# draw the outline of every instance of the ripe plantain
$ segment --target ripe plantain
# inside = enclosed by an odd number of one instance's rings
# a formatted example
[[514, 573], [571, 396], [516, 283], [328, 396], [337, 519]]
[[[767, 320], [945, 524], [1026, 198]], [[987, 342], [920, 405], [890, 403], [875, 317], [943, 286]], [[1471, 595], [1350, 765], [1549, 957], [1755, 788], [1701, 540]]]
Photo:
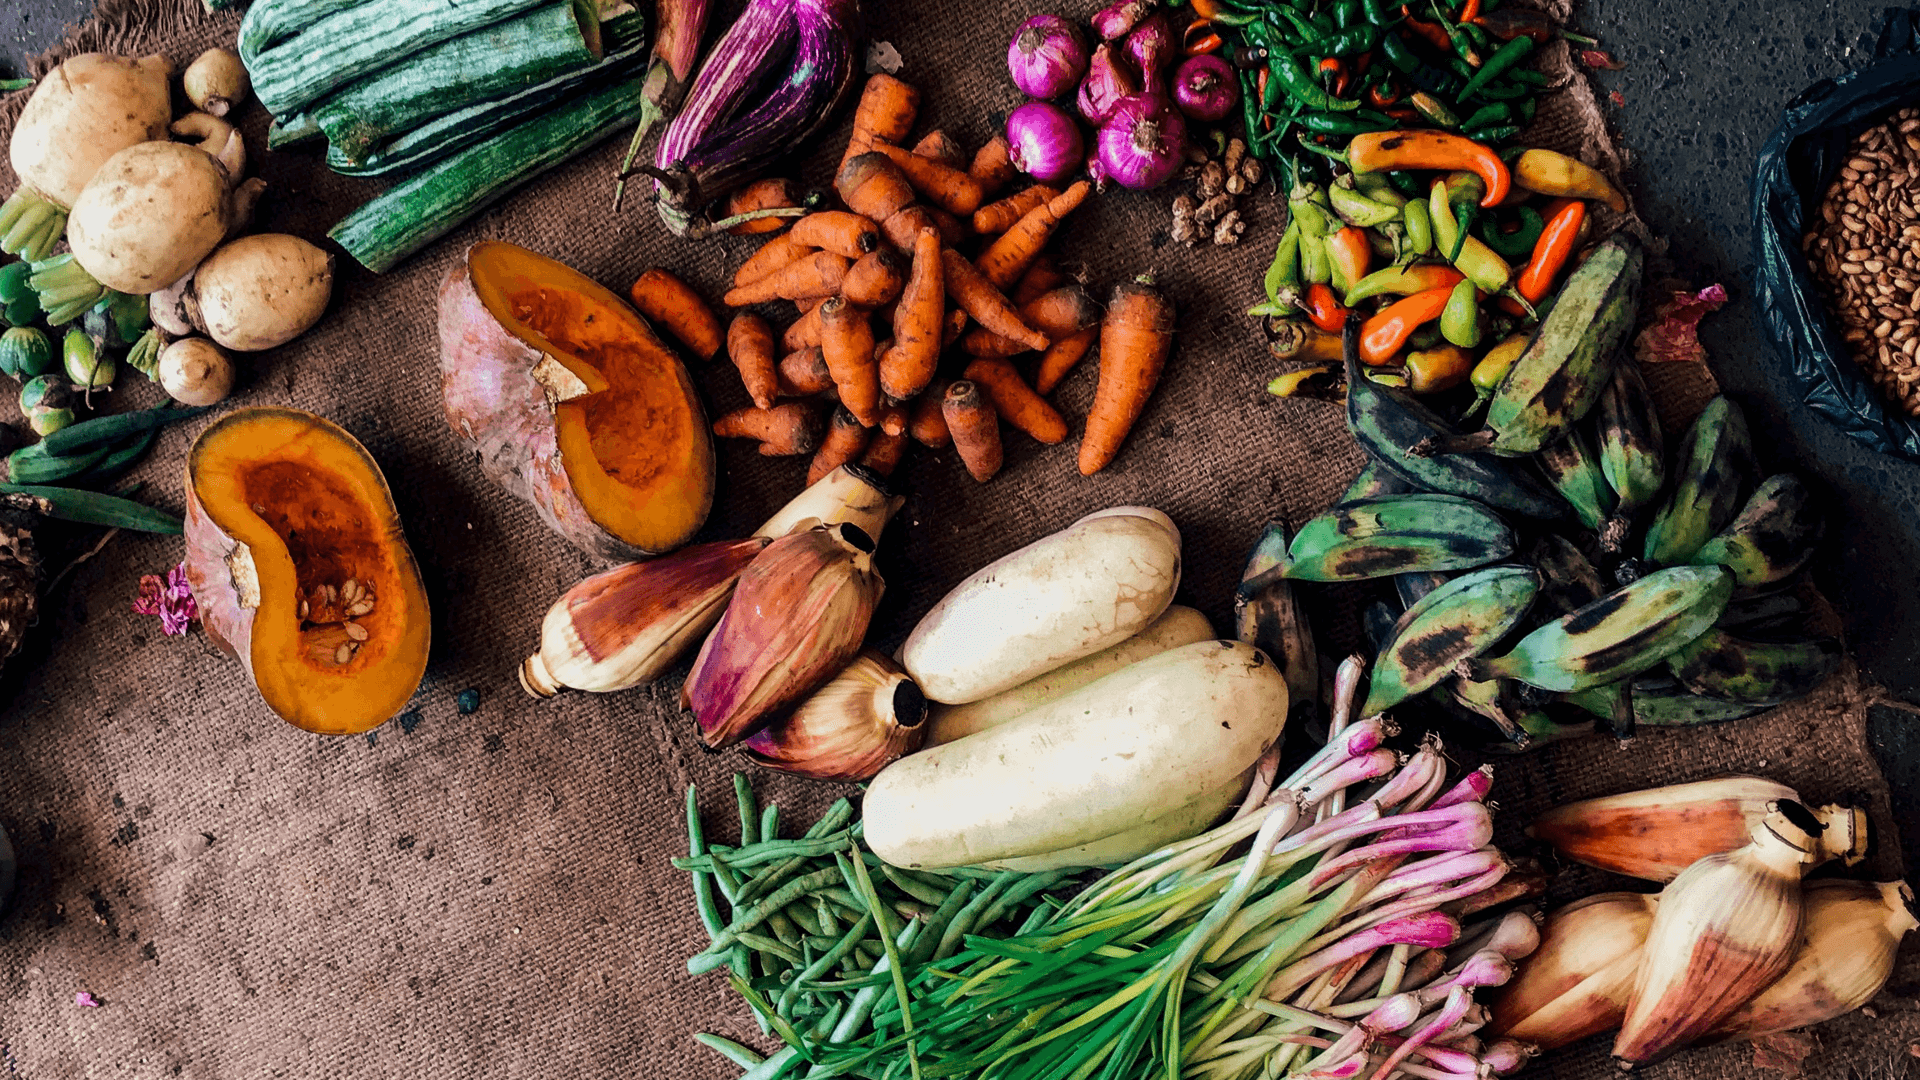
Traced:
[[1438, 587], [1410, 607], [1397, 623], [1393, 638], [1378, 654], [1372, 668], [1370, 692], [1360, 714], [1373, 716], [1446, 680], [1457, 664], [1494, 646], [1524, 617], [1540, 588], [1540, 573], [1526, 566], [1495, 566], [1461, 576]]
[[1824, 638], [1779, 643], [1748, 640], [1716, 628], [1708, 631], [1668, 658], [1668, 667], [1678, 681], [1691, 692], [1743, 705], [1768, 706], [1804, 695], [1824, 681], [1838, 667], [1841, 649], [1836, 639]]
[[1274, 660], [1288, 683], [1290, 717], [1303, 722], [1312, 721], [1319, 697], [1319, 659], [1311, 628], [1286, 579], [1275, 572], [1286, 557], [1289, 536], [1283, 524], [1270, 522], [1251, 552], [1233, 602], [1238, 640], [1259, 648]]
[[1339, 505], [1307, 522], [1289, 544], [1287, 560], [1278, 567], [1281, 575], [1295, 580], [1346, 581], [1383, 577], [1405, 572], [1471, 569], [1504, 559], [1514, 551], [1514, 535], [1497, 513], [1473, 500], [1444, 495], [1405, 495]]
[[1541, 449], [1534, 457], [1551, 485], [1573, 509], [1578, 519], [1589, 529], [1599, 529], [1608, 518], [1615, 505], [1614, 493], [1603, 473], [1598, 457], [1588, 444], [1584, 434], [1577, 428], [1558, 441]]
[[1366, 499], [1416, 493], [1423, 490], [1382, 467], [1375, 461], [1368, 459], [1354, 480], [1335, 503], [1340, 504]]
[[1780, 473], [1766, 479], [1756, 489], [1736, 518], [1685, 561], [1697, 565], [1722, 565], [1731, 571], [1740, 586], [1757, 586], [1777, 583], [1789, 577], [1806, 564], [1823, 534], [1825, 522], [1804, 485], [1791, 473]]
[[1653, 565], [1670, 566], [1688, 561], [1708, 539], [1727, 525], [1743, 502], [1753, 469], [1753, 455], [1747, 423], [1741, 410], [1724, 396], [1717, 396], [1709, 403], [1683, 440], [1680, 470], [1674, 479], [1673, 492], [1648, 529], [1642, 553]]
[[1595, 444], [1602, 472], [1618, 501], [1612, 517], [1601, 528], [1601, 550], [1614, 553], [1623, 549], [1635, 515], [1658, 498], [1665, 481], [1664, 440], [1659, 421], [1637, 361], [1623, 360], [1595, 408]]

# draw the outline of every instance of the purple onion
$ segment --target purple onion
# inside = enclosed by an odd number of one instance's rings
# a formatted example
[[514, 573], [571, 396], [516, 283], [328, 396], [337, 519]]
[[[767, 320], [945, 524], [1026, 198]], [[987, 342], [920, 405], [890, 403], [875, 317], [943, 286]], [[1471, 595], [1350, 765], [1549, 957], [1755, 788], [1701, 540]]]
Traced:
[[1105, 123], [1120, 100], [1140, 92], [1140, 80], [1129, 68], [1126, 61], [1110, 45], [1102, 44], [1094, 49], [1076, 99], [1079, 112], [1088, 122], [1097, 126]]
[[1043, 183], [1056, 183], [1071, 175], [1081, 166], [1085, 152], [1083, 136], [1077, 123], [1064, 109], [1043, 100], [1019, 106], [1008, 115], [1006, 133], [1012, 165]]
[[1185, 120], [1164, 96], [1143, 93], [1129, 96], [1118, 102], [1097, 135], [1096, 148], [1104, 176], [1126, 188], [1141, 190], [1155, 188], [1171, 179], [1183, 165], [1186, 140]]
[[1180, 45], [1169, 17], [1165, 11], [1156, 11], [1139, 22], [1125, 39], [1123, 51], [1142, 74], [1144, 88], [1150, 91], [1159, 88], [1162, 71], [1170, 59], [1179, 53]]
[[1088, 61], [1088, 52], [1079, 30], [1065, 19], [1057, 15], [1043, 14], [1029, 19], [1014, 35], [1008, 51], [1008, 65], [1012, 80], [1022, 92], [1039, 99], [1052, 99], [1072, 90], [1086, 72]]
[[1154, 0], [1117, 0], [1113, 4], [1094, 15], [1090, 21], [1095, 32], [1102, 41], [1114, 41], [1128, 34], [1154, 7]]
[[1217, 122], [1226, 118], [1238, 102], [1239, 90], [1237, 78], [1230, 64], [1216, 54], [1201, 54], [1186, 59], [1176, 70], [1172, 79], [1171, 92], [1176, 106], [1189, 118], [1204, 122]]

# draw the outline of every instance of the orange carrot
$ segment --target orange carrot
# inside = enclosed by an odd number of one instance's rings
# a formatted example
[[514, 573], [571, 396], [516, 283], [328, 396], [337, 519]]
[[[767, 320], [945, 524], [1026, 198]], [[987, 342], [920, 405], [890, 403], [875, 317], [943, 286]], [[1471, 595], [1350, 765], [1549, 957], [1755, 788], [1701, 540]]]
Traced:
[[817, 303], [787, 327], [782, 336], [781, 345], [788, 352], [819, 345], [821, 341], [821, 324]]
[[1002, 290], [1014, 286], [1040, 252], [1063, 218], [1083, 202], [1092, 186], [1088, 181], [1079, 181], [1052, 199], [1033, 208], [997, 239], [974, 262], [986, 279]]
[[1058, 444], [1067, 436], [1067, 424], [1054, 408], [1027, 385], [1010, 362], [1002, 358], [978, 358], [968, 363], [962, 377], [978, 384], [992, 401], [995, 412], [1013, 426], [1044, 444]]
[[808, 297], [796, 299], [792, 301], [798, 313], [803, 316], [814, 311], [827, 297]]
[[911, 150], [914, 154], [952, 167], [964, 169], [968, 164], [967, 156], [959, 144], [943, 130], [936, 128], [925, 135]]
[[877, 432], [891, 436], [905, 435], [909, 422], [909, 415], [904, 405], [897, 403], [888, 403], [882, 410]]
[[990, 480], [999, 470], [1003, 462], [1003, 452], [996, 413], [991, 402], [976, 384], [960, 379], [949, 386], [942, 400], [942, 412], [956, 449], [969, 473], [979, 482]]
[[[1055, 341], [1098, 325], [1101, 315], [1099, 308], [1078, 284], [1069, 284], [1046, 293], [1022, 306], [1018, 311], [1025, 322]], [[1026, 345], [977, 327], [963, 336], [960, 347], [970, 356], [1011, 356], [1026, 350]]]
[[778, 390], [780, 397], [805, 397], [823, 393], [833, 389], [833, 381], [824, 359], [823, 350], [817, 345], [790, 352], [779, 360], [777, 368]]
[[739, 372], [744, 386], [759, 409], [771, 409], [779, 392], [779, 386], [772, 330], [764, 319], [753, 313], [741, 313], [735, 317], [728, 330], [727, 347], [729, 356]]
[[920, 93], [915, 87], [885, 73], [875, 73], [866, 82], [854, 114], [852, 132], [841, 164], [873, 149], [876, 140], [886, 143], [897, 143], [907, 136], [917, 115]]
[[841, 297], [836, 297], [821, 306], [822, 348], [825, 360], [842, 401], [863, 427], [871, 427], [877, 422], [879, 414], [879, 388], [877, 368], [874, 359], [875, 342], [867, 314]]
[[947, 296], [976, 321], [986, 328], [1034, 349], [1046, 349], [1049, 340], [1025, 323], [1000, 290], [990, 283], [962, 256], [949, 247], [942, 250], [943, 283]]
[[817, 409], [806, 403], [786, 402], [769, 409], [743, 408], [723, 415], [714, 422], [713, 431], [717, 436], [751, 438], [760, 442], [760, 453], [764, 456], [791, 456], [811, 453], [819, 446], [822, 433], [822, 423]]
[[953, 227], [958, 220], [942, 211], [916, 203], [902, 208], [882, 223], [882, 230], [894, 247], [903, 252], [911, 252], [922, 229], [933, 228], [945, 244], [957, 244], [965, 237], [964, 231]]
[[1090, 351], [1100, 332], [1098, 327], [1094, 326], [1057, 339], [1042, 356], [1036, 370], [1034, 386], [1036, 391], [1042, 394], [1049, 394], [1081, 360]]
[[1173, 341], [1174, 311], [1172, 304], [1155, 286], [1150, 275], [1145, 275], [1116, 287], [1101, 326], [1099, 374], [1095, 399], [1086, 420], [1078, 464], [1083, 475], [1092, 475], [1112, 462], [1162, 374]]
[[883, 153], [864, 153], [844, 163], [835, 180], [836, 191], [850, 210], [871, 220], [882, 222], [917, 201], [917, 194], [900, 169]]
[[859, 463], [884, 477], [893, 475], [906, 449], [908, 438], [904, 432], [890, 433], [883, 430], [873, 434]]
[[941, 234], [944, 242], [950, 245], [956, 245], [972, 235], [970, 220], [953, 214], [937, 206], [927, 206], [925, 209], [929, 218]]
[[1002, 189], [1018, 176], [1019, 172], [1010, 160], [1010, 147], [1004, 136], [997, 135], [976, 152], [968, 168], [969, 174], [980, 183], [984, 194], [989, 196]]
[[718, 318], [704, 300], [685, 282], [663, 269], [656, 268], [645, 271], [630, 288], [630, 297], [635, 307], [650, 321], [661, 326], [702, 360], [711, 360], [721, 347], [724, 338]]
[[933, 376], [941, 347], [942, 325], [945, 298], [940, 240], [932, 228], [924, 228], [914, 245], [911, 272], [900, 297], [892, 323], [895, 346], [882, 361], [880, 368], [881, 387], [891, 399], [907, 401], [924, 388]]
[[980, 207], [983, 197], [980, 184], [965, 171], [914, 155], [911, 151], [885, 143], [875, 143], [875, 149], [892, 160], [916, 191], [929, 202], [955, 214], [970, 215]]
[[733, 283], [736, 288], [743, 287], [758, 281], [812, 253], [814, 249], [804, 245], [794, 243], [789, 235], [783, 234], [769, 241], [744, 262], [735, 272]]
[[970, 320], [966, 311], [957, 307], [947, 311], [942, 328], [941, 345], [942, 349], [952, 346], [960, 337]]
[[880, 228], [872, 220], [857, 214], [840, 211], [820, 211], [801, 218], [794, 222], [789, 235], [793, 241], [836, 253], [850, 259], [857, 259], [877, 248], [881, 242]]
[[972, 217], [974, 231], [983, 235], [993, 235], [1005, 232], [1035, 207], [1042, 205], [1062, 194], [1059, 190], [1043, 184], [1036, 184], [977, 210]]
[[798, 299], [827, 296], [836, 294], [852, 261], [834, 252], [818, 251], [790, 264], [749, 285], [737, 287], [726, 294], [723, 301], [729, 307], [740, 307], [776, 299]]
[[953, 442], [942, 408], [946, 388], [945, 384], [934, 384], [914, 400], [907, 430], [914, 440], [933, 449], [943, 449]]
[[[735, 191], [727, 200], [726, 216], [730, 218], [757, 211], [773, 209], [798, 208], [801, 204], [793, 189], [792, 182], [784, 178], [767, 178]], [[733, 235], [749, 235], [775, 232], [787, 226], [793, 218], [780, 216], [768, 216], [747, 221], [729, 228], [728, 232]]]
[[855, 459], [866, 449], [871, 433], [843, 406], [835, 409], [828, 423], [826, 434], [813, 458], [808, 471], [807, 483], [811, 485], [839, 466]]
[[1018, 306], [1023, 306], [1041, 295], [1066, 283], [1068, 279], [1052, 258], [1043, 253], [1032, 262], [1026, 272], [1008, 295], [1011, 302]]
[[870, 310], [891, 303], [900, 295], [904, 287], [909, 269], [908, 259], [889, 247], [868, 253], [853, 264], [842, 283], [841, 294], [851, 303]]

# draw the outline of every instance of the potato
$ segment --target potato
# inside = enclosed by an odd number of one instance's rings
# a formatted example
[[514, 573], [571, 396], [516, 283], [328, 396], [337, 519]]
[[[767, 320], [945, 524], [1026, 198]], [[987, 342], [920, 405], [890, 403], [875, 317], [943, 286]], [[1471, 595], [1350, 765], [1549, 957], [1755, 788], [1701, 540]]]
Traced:
[[1206, 617], [1194, 609], [1175, 604], [1138, 633], [1117, 644], [980, 700], [959, 705], [933, 704], [929, 708], [927, 746], [950, 742], [1008, 721], [1113, 672], [1169, 649], [1213, 638], [1213, 630]]
[[331, 296], [334, 256], [298, 237], [281, 234], [257, 234], [236, 239], [219, 247], [202, 262], [193, 276], [191, 313], [196, 325], [222, 346], [238, 351], [256, 351], [279, 346], [309, 329], [323, 315]]
[[1159, 617], [1171, 601], [1180, 581], [1181, 559], [1179, 531], [1162, 512], [1143, 507], [1118, 507], [1088, 516], [978, 570], [948, 593], [916, 626], [901, 650], [901, 662], [930, 700], [952, 704], [977, 701], [1125, 640]]
[[1250, 768], [1228, 782], [1181, 807], [1111, 836], [1052, 853], [988, 861], [983, 868], [1034, 873], [1066, 867], [1114, 866], [1126, 863], [1166, 846], [1198, 835], [1212, 826], [1246, 794], [1253, 772]]
[[215, 344], [202, 338], [190, 337], [171, 342], [159, 355], [156, 370], [157, 379], [170, 397], [184, 405], [202, 406], [215, 404], [229, 397], [235, 378], [235, 370], [230, 358]]
[[891, 864], [906, 867], [945, 867], [1050, 853], [1101, 840], [1185, 806], [1251, 768], [1284, 729], [1289, 702], [1285, 679], [1271, 660], [1250, 645], [1209, 640], [1159, 653], [995, 728], [903, 758], [877, 774], [864, 799], [865, 838], [872, 851]]
[[147, 295], [173, 284], [199, 264], [226, 236], [233, 208], [228, 173], [214, 157], [191, 145], [158, 141], [135, 144], [111, 156], [87, 183], [72, 207], [66, 236], [77, 262], [101, 284], [127, 294]]
[[166, 138], [171, 112], [168, 78], [173, 68], [164, 57], [125, 58], [99, 53], [87, 53], [71, 57], [40, 80], [16, 122], [9, 146], [10, 163], [22, 184], [65, 209], [72, 207], [87, 183], [108, 159], [131, 145]]

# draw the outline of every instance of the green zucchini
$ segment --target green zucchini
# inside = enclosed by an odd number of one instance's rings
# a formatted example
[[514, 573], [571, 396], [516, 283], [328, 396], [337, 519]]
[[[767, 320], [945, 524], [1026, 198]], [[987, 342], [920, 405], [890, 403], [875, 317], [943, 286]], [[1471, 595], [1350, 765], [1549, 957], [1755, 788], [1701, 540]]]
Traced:
[[329, 16], [361, 6], [371, 6], [370, 0], [255, 0], [243, 18], [237, 37], [237, 52], [249, 68], [262, 51], [300, 32]]
[[111, 495], [71, 488], [10, 483], [0, 483], [0, 494], [24, 494], [44, 500], [48, 505], [48, 516], [65, 521], [179, 536], [183, 531], [183, 522], [179, 517], [163, 510]]
[[418, 53], [428, 47], [527, 10], [542, 0], [467, 0], [455, 5], [443, 0], [382, 0], [336, 12], [308, 25], [295, 36], [260, 52], [248, 63], [254, 94], [274, 115], [288, 115], [349, 82], [389, 65], [397, 58]]
[[348, 85], [317, 102], [308, 110], [327, 136], [333, 149], [350, 162], [361, 163], [376, 145], [438, 116], [517, 92], [597, 63], [603, 56], [598, 23], [584, 0], [553, 0], [531, 10], [440, 43]]
[[50, 455], [65, 456], [100, 445], [117, 443], [130, 436], [198, 415], [208, 410], [203, 406], [169, 408], [164, 406], [101, 416], [72, 425], [48, 437], [40, 444]]
[[418, 168], [475, 144], [524, 118], [578, 94], [582, 89], [600, 85], [633, 72], [647, 61], [646, 17], [633, 13], [600, 26], [608, 52], [602, 63], [586, 69], [568, 72], [504, 98], [481, 102], [437, 118], [374, 149], [362, 162], [349, 161], [344, 153], [329, 147], [326, 166], [337, 174], [352, 176], [371, 176]]
[[288, 117], [274, 119], [269, 126], [267, 140], [268, 149], [277, 150], [322, 138], [324, 134], [309, 112], [301, 112]]
[[55, 484], [77, 476], [98, 464], [107, 455], [109, 448], [103, 446], [91, 451], [73, 455], [56, 455], [46, 450], [46, 445], [43, 441], [20, 448], [7, 456], [8, 478], [12, 484]]
[[571, 101], [409, 177], [349, 214], [327, 234], [366, 268], [382, 273], [528, 180], [604, 139], [613, 129], [636, 120], [645, 103], [643, 77], [633, 77], [575, 97]]

